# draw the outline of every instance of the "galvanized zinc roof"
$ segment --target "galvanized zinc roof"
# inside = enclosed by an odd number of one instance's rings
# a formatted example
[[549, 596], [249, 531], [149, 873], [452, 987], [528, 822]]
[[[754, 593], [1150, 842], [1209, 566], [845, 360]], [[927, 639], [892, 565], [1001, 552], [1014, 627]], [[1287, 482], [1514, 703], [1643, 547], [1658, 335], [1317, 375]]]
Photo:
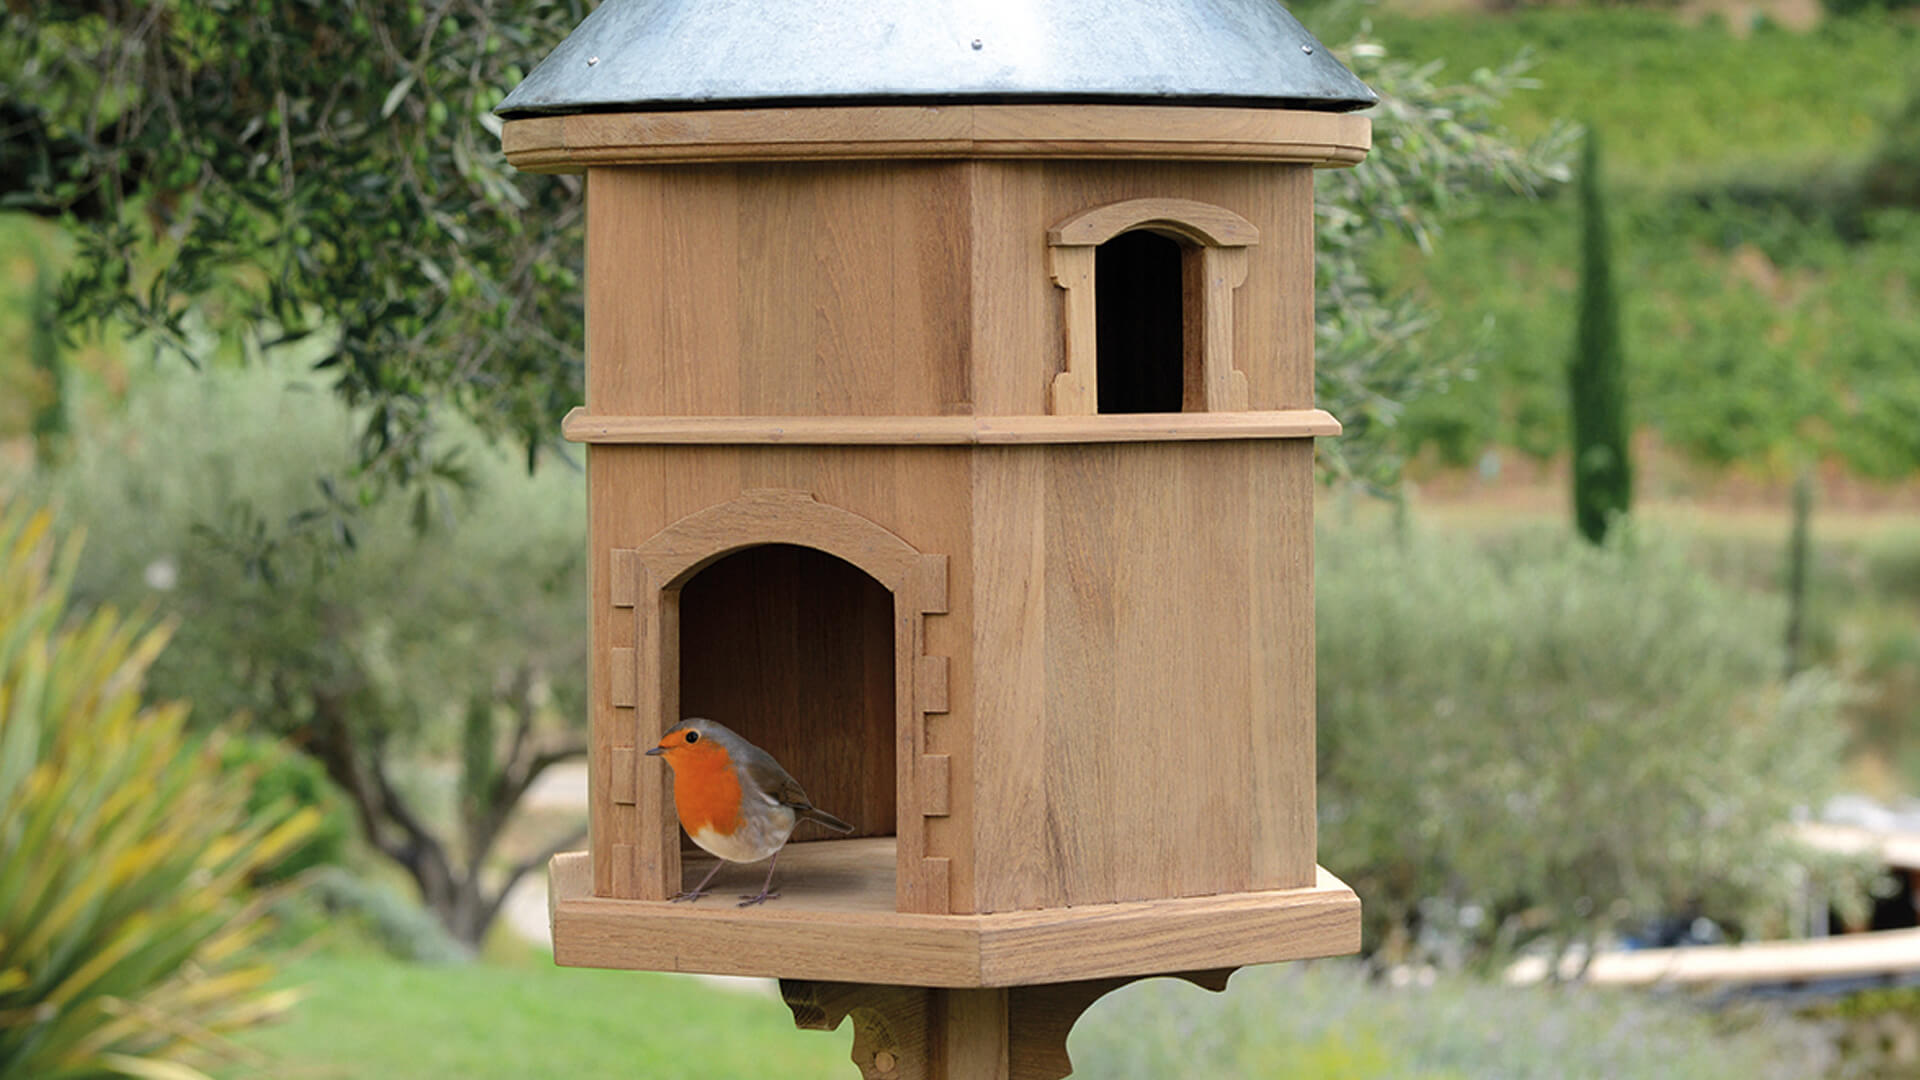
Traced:
[[497, 108], [503, 117], [613, 110], [873, 103], [1080, 102], [1266, 106], [1345, 111], [1371, 106], [1378, 98], [1274, 0], [605, 0]]

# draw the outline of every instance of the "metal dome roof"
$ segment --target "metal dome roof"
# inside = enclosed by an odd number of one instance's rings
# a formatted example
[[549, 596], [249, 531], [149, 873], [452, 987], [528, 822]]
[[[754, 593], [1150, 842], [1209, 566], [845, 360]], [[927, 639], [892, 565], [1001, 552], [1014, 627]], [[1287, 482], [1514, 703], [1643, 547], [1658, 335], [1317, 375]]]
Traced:
[[1051, 102], [1280, 106], [1340, 112], [1372, 106], [1378, 98], [1274, 0], [606, 0], [497, 107], [503, 117], [629, 109], [872, 103]]

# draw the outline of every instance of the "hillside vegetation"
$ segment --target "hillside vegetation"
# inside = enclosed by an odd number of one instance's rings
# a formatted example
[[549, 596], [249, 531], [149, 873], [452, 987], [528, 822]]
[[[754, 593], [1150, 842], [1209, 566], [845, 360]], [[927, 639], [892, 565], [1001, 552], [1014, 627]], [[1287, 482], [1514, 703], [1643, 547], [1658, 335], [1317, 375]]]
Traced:
[[[1920, 94], [1920, 24], [1877, 16], [1828, 19], [1804, 35], [1761, 26], [1741, 36], [1718, 19], [1691, 26], [1659, 10], [1547, 8], [1506, 14], [1462, 14], [1420, 18], [1373, 11], [1370, 30], [1392, 54], [1442, 58], [1454, 80], [1526, 56], [1536, 87], [1506, 101], [1499, 116], [1521, 138], [1543, 135], [1555, 117], [1579, 118], [1607, 135], [1633, 417], [1641, 428], [1697, 464], [1780, 476], [1805, 457], [1819, 457], [1877, 483], [1909, 478], [1920, 460], [1920, 208], [1877, 204], [1861, 178], [1885, 149], [1908, 94]], [[1562, 374], [1571, 340], [1577, 233], [1571, 192], [1556, 189], [1537, 201], [1508, 199], [1446, 233], [1430, 256], [1407, 243], [1386, 243], [1377, 254], [1394, 288], [1426, 300], [1437, 321], [1420, 346], [1437, 367], [1467, 358], [1470, 375], [1410, 405], [1404, 421], [1407, 442], [1454, 464], [1468, 464], [1492, 447], [1551, 457], [1566, 444]], [[1320, 32], [1334, 34], [1360, 20], [1353, 9], [1327, 9]]]

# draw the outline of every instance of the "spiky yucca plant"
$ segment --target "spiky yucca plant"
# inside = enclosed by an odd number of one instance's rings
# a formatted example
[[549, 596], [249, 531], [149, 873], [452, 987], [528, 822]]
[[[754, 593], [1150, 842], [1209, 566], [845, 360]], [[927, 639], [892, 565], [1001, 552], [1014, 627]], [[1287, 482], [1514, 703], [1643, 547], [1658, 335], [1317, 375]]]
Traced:
[[202, 1080], [197, 1068], [232, 1050], [224, 1035], [285, 1009], [291, 996], [264, 989], [271, 972], [249, 949], [265, 927], [259, 904], [245, 886], [248, 873], [271, 862], [313, 828], [311, 813], [245, 815], [248, 785], [223, 782], [211, 748], [188, 737], [181, 705], [149, 706], [141, 701], [144, 672], [165, 643], [166, 633], [106, 610], [71, 619], [67, 593], [80, 545], [56, 540], [49, 514], [0, 505], [0, 1080], [68, 1080], [117, 1075], [163, 1080]]

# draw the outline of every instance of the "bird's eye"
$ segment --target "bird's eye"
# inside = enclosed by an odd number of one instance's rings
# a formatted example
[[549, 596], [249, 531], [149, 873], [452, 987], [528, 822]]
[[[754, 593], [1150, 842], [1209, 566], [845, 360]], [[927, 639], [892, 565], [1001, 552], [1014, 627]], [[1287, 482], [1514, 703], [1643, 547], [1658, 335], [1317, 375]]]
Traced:
[[692, 744], [699, 741], [700, 736], [697, 731], [690, 731], [686, 733], [685, 740], [686, 744]]

